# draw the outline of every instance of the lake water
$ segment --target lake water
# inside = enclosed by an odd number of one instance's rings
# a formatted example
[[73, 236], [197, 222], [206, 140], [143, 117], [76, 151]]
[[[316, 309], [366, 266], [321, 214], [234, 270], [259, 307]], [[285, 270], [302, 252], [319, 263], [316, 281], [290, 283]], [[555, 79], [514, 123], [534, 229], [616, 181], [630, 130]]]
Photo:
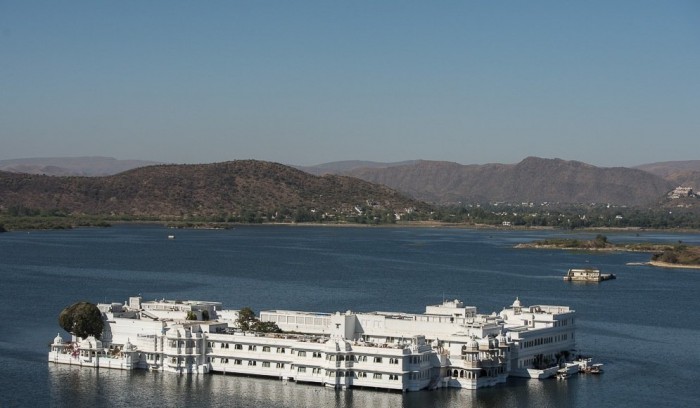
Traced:
[[[595, 234], [542, 231], [505, 231], [435, 228], [355, 228], [261, 226], [219, 230], [175, 230], [176, 240], [166, 239], [174, 231], [157, 226], [118, 226], [110, 228], [0, 233], [0, 368], [0, 407], [27, 406], [131, 406], [344, 407], [459, 407], [526, 406], [541, 407], [584, 406], [608, 407], [631, 406], [697, 406], [700, 396], [700, 271], [624, 265], [649, 260], [649, 254], [623, 253], [594, 254], [579, 252], [513, 249], [516, 243], [561, 236], [591, 239]], [[403, 394], [368, 390], [336, 390], [266, 379], [219, 375], [181, 376], [168, 373], [110, 371], [52, 365], [47, 362], [48, 345], [58, 332], [67, 337], [56, 321], [62, 308], [82, 299], [93, 302], [122, 301], [139, 293], [147, 300], [159, 298], [221, 301], [229, 309], [249, 306], [256, 310], [277, 308], [327, 312], [381, 310], [423, 312], [426, 304], [438, 304], [445, 298], [459, 298], [483, 313], [498, 312], [518, 296], [524, 304], [567, 304], [577, 311], [577, 347], [606, 365], [603, 376], [578, 375], [567, 381], [510, 379], [505, 385], [474, 391], [447, 389]], [[700, 244], [700, 234], [642, 233], [608, 233], [610, 242], [644, 241]], [[574, 284], [561, 281], [567, 268], [598, 266], [605, 273], [616, 273], [619, 279], [598, 284]]]

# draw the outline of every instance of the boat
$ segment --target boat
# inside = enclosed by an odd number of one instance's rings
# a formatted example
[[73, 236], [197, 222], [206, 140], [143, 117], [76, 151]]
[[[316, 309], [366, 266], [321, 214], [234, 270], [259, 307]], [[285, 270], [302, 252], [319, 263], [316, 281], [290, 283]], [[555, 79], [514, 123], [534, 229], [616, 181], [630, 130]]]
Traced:
[[167, 238], [171, 240], [174, 239], [175, 239], [175, 235], [171, 235], [173, 234], [167, 236]]
[[599, 374], [603, 372], [603, 363], [592, 363], [592, 358], [587, 358], [581, 357], [573, 362], [578, 365], [580, 373], [593, 374]]
[[601, 363], [597, 364], [593, 364], [586, 372], [586, 373], [593, 374], [601, 374], [603, 371], [603, 364], [599, 364]]
[[588, 268], [583, 269], [569, 269], [567, 273], [563, 278], [564, 281], [589, 282], [600, 282], [602, 281], [616, 279], [616, 276], [613, 274], [601, 274], [598, 269]]

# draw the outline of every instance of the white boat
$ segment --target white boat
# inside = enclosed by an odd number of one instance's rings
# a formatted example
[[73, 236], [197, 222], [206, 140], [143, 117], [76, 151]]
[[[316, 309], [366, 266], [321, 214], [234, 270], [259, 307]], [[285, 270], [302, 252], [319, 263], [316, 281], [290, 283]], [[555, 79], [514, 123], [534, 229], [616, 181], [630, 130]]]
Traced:
[[616, 276], [613, 274], [601, 274], [598, 269], [587, 268], [585, 269], [569, 269], [567, 273], [562, 279], [566, 281], [589, 282], [600, 282], [605, 280], [609, 280], [616, 279]]

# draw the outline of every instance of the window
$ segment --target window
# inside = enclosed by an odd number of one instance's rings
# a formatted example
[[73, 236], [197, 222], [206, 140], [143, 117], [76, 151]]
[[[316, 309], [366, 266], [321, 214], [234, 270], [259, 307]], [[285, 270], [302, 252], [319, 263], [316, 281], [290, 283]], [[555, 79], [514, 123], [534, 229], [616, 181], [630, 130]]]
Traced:
[[398, 381], [398, 375], [394, 374], [390, 374], [389, 376], [389, 380]]
[[374, 373], [373, 375], [373, 379], [379, 379], [381, 380], [382, 378], [382, 374], [380, 373]]
[[248, 362], [248, 366], [256, 366], [257, 364], [258, 363], [254, 360], [249, 360]]
[[285, 363], [276, 363], [276, 368], [285, 368]]
[[281, 353], [284, 354], [285, 352], [285, 348], [279, 348], [279, 346], [276, 350], [277, 353]]
[[235, 350], [242, 350], [242, 345], [240, 344], [235, 344], [234, 347]]
[[313, 352], [313, 357], [316, 358], [321, 358], [322, 356], [321, 352]]
[[365, 372], [356, 372], [356, 378], [365, 378], [367, 377], [367, 373]]
[[264, 346], [262, 350], [264, 352], [270, 352], [271, 350], [269, 346]]
[[229, 363], [229, 359], [227, 358], [221, 358], [220, 361], [220, 363], [227, 364]]
[[374, 360], [373, 358], [374, 363], [382, 363], [382, 357], [374, 357]]
[[242, 360], [238, 359], [234, 360], [234, 365], [242, 365]]
[[360, 362], [366, 362], [367, 360], [367, 356], [365, 355], [360, 355], [362, 356], [357, 356], [357, 361]]
[[249, 345], [248, 348], [249, 351], [255, 351], [257, 350], [257, 346], [255, 345]]
[[301, 357], [306, 357], [306, 351], [298, 351], [298, 356]]
[[305, 373], [306, 371], [306, 367], [298, 367], [297, 370], [300, 373]]
[[397, 358], [390, 358], [389, 363], [392, 364], [399, 364], [399, 359]]
[[266, 361], [262, 363], [262, 367], [267, 368], [271, 367], [270, 366], [270, 362]]
[[320, 374], [321, 372], [321, 368], [313, 368], [312, 373], [315, 374]]

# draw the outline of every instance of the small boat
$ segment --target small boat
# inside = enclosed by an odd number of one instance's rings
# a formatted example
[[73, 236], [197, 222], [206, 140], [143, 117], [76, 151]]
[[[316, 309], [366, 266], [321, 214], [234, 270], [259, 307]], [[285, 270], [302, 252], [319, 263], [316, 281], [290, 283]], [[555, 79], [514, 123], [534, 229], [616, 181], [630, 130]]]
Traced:
[[583, 269], [569, 269], [567, 273], [563, 278], [564, 281], [593, 282], [600, 282], [602, 281], [616, 279], [616, 274], [601, 274], [598, 269], [588, 268]]
[[603, 372], [603, 364], [599, 363], [593, 364], [591, 358], [580, 358], [574, 362], [579, 365], [579, 373], [594, 374], [599, 374]]
[[167, 238], [171, 240], [174, 239], [175, 239], [175, 235], [168, 235]]

